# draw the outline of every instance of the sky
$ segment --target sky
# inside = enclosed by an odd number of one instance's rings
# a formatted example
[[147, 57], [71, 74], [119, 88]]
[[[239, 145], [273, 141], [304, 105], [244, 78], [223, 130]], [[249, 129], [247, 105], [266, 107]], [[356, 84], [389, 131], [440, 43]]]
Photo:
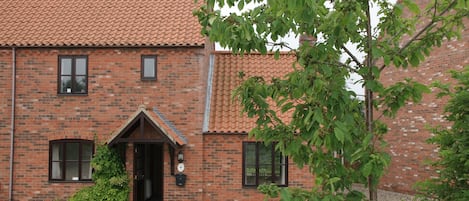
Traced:
[[[347, 81], [347, 87], [352, 90], [357, 94], [359, 99], [364, 99], [364, 90], [361, 82], [357, 82], [361, 78], [357, 75], [353, 73]], [[290, 34], [285, 37], [278, 40], [288, 43], [290, 47], [296, 49], [299, 45], [298, 41], [298, 37], [293, 34]], [[357, 51], [355, 45], [350, 43], [345, 46], [360, 60], [363, 61], [365, 54], [362, 52]], [[377, 16], [378, 8], [376, 5], [372, 5], [371, 10], [372, 19], [371, 24], [373, 28], [377, 26], [378, 22], [379, 16]], [[222, 14], [237, 13], [241, 12], [235, 7], [229, 8], [226, 6], [221, 9]], [[252, 8], [259, 4], [252, 3], [245, 6], [244, 10]], [[227, 50], [218, 45], [217, 43], [215, 46], [216, 50]], [[344, 54], [341, 59], [343, 61], [347, 60], [347, 56]], [[397, 1], [395, 0], [389, 0], [389, 2], [394, 3]], [[284, 51], [288, 51], [290, 49], [280, 49]]]

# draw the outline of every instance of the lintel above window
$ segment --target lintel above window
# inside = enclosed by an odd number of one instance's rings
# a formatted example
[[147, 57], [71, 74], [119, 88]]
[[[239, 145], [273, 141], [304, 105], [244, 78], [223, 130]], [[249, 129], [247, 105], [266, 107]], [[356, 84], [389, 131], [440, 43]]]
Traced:
[[156, 80], [157, 78], [157, 56], [155, 55], [142, 55], [141, 60], [141, 80]]

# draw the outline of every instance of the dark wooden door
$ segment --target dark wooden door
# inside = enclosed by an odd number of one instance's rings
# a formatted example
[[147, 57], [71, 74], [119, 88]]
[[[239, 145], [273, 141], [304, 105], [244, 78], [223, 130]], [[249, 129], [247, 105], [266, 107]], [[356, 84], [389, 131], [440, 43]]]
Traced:
[[158, 201], [163, 200], [163, 144], [135, 144], [134, 157], [134, 201]]
[[143, 144], [135, 144], [134, 147], [134, 201], [144, 201], [144, 184], [145, 174], [144, 176], [145, 170], [145, 145]]

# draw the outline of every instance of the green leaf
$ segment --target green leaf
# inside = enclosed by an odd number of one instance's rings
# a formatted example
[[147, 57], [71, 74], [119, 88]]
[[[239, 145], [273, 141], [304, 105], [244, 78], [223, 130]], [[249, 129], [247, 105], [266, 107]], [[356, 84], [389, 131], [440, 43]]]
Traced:
[[365, 196], [359, 191], [353, 190], [348, 193], [347, 192], [346, 199], [348, 201], [360, 201], [364, 200]]
[[383, 87], [381, 83], [376, 80], [368, 80], [367, 82], [366, 80], [365, 86], [369, 89], [375, 92], [379, 92], [383, 90]]
[[281, 107], [281, 112], [284, 113], [294, 107], [293, 103], [291, 102], [289, 102], [287, 103]]
[[419, 60], [418, 56], [415, 55], [417, 54], [412, 54], [409, 59], [409, 62], [412, 66], [417, 67], [419, 64]]
[[416, 3], [412, 0], [403, 0], [403, 4], [407, 7], [408, 7], [411, 12], [415, 14], [419, 14], [420, 13], [420, 9]]
[[343, 144], [345, 141], [345, 136], [347, 135], [347, 131], [346, 127], [342, 122], [336, 121], [334, 131], [335, 136], [339, 141], [340, 142]]
[[380, 79], [379, 78], [381, 72], [378, 67], [374, 66], [372, 67], [371, 67], [373, 75], [376, 79]]
[[458, 0], [456, 6], [456, 8], [463, 9], [465, 8], [466, 10], [469, 6], [469, 1], [467, 0]]
[[292, 200], [292, 195], [287, 188], [281, 188], [280, 193], [282, 200]]
[[274, 57], [277, 61], [280, 57], [280, 51], [278, 50], [276, 50], [274, 54]]
[[239, 0], [238, 7], [239, 10], [243, 10], [244, 6], [244, 0], [241, 0], [240, 2]]
[[389, 66], [391, 57], [387, 55], [383, 55], [383, 58], [385, 66]]
[[373, 166], [373, 165], [372, 161], [367, 162], [361, 169], [361, 173], [362, 171], [363, 176], [368, 177], [371, 173]]
[[373, 58], [379, 58], [383, 56], [384, 54], [384, 53], [380, 48], [376, 46], [372, 46], [372, 50]]
[[299, 99], [303, 94], [303, 93], [302, 89], [298, 88], [294, 88], [296, 89], [293, 89], [293, 91], [292, 95], [294, 99]]
[[313, 119], [320, 124], [323, 124], [324, 122], [323, 116], [322, 112], [320, 108], [316, 108], [315, 110], [314, 108], [314, 114]]
[[215, 20], [217, 20], [217, 17], [215, 16], [211, 16], [208, 21], [209, 23], [209, 25], [213, 25]]
[[304, 119], [304, 124], [309, 124], [312, 116], [314, 112], [312, 110], [308, 110], [306, 117]]

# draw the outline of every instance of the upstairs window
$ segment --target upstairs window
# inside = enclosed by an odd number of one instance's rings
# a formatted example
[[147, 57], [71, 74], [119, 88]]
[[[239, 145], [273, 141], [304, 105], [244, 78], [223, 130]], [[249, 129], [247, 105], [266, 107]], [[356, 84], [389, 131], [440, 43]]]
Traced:
[[273, 143], [267, 146], [260, 142], [243, 142], [243, 186], [257, 186], [263, 184], [276, 184], [280, 186], [287, 186], [288, 174], [287, 157], [283, 156], [280, 152], [276, 151]]
[[91, 163], [94, 147], [93, 141], [87, 140], [56, 140], [50, 141], [49, 160], [49, 180], [54, 181], [91, 181], [91, 176], [92, 172]]
[[143, 55], [141, 59], [141, 79], [144, 80], [156, 80], [157, 78], [157, 59], [156, 55]]
[[87, 94], [88, 78], [88, 61], [87, 56], [59, 56], [58, 91], [59, 94]]

